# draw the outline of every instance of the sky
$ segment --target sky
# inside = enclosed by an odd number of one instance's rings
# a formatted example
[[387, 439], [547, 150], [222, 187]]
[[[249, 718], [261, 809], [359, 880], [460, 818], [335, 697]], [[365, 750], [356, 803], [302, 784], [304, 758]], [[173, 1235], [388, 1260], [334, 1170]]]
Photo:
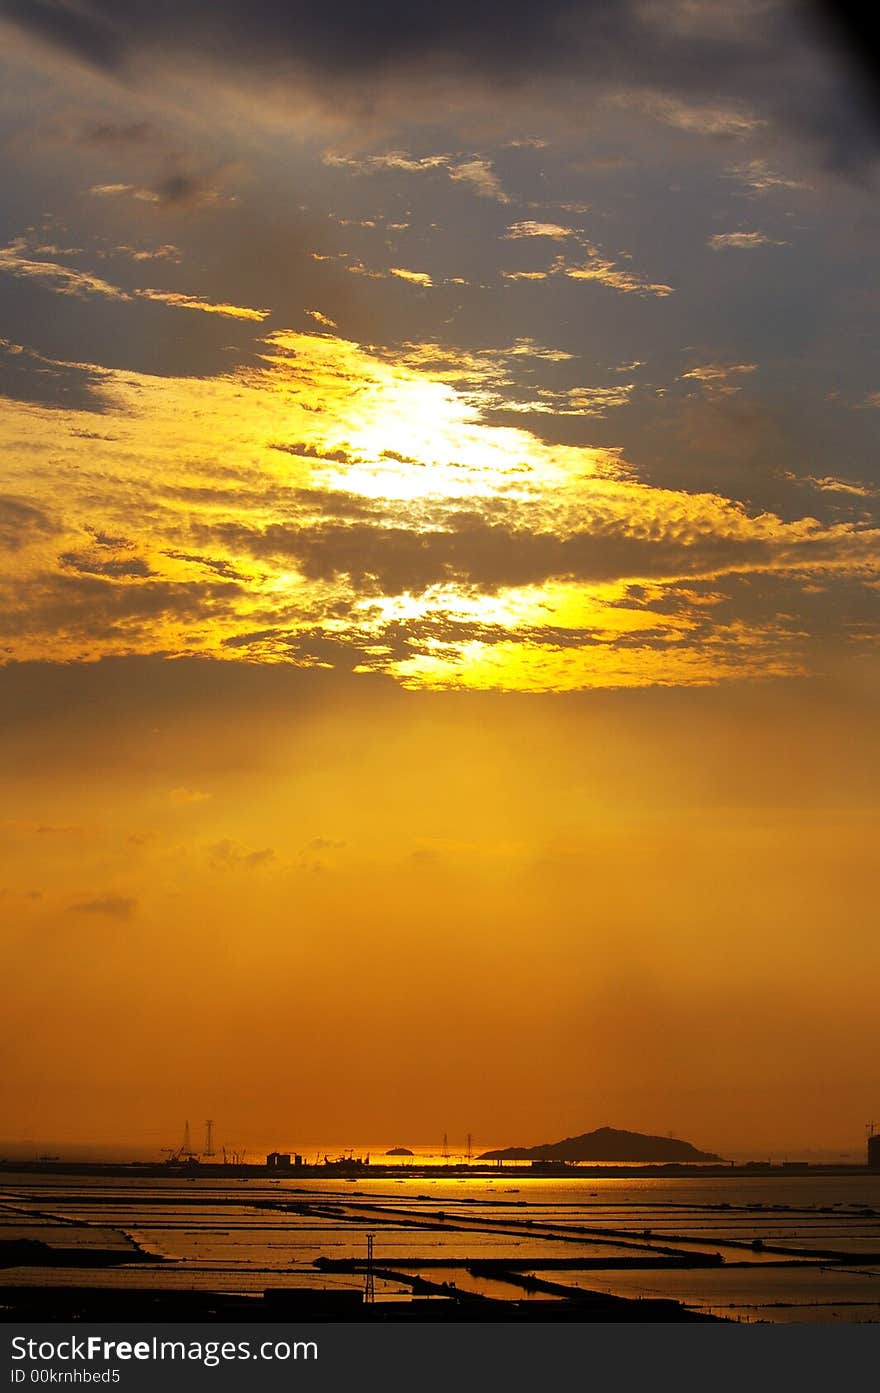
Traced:
[[683, 1136], [711, 1150], [857, 1148], [879, 1105], [876, 906], [880, 347], [877, 336], [880, 121], [871, 79], [820, 8], [787, 0], [601, 0], [309, 6], [295, 0], [3, 0], [0, 4], [0, 664], [0, 914], [13, 994], [2, 1024], [2, 1135], [11, 1141], [130, 1145], [148, 1153], [179, 1141], [183, 1119], [212, 1116], [221, 1144], [428, 1143], [472, 1133], [476, 1144], [530, 1144], [606, 1125]]

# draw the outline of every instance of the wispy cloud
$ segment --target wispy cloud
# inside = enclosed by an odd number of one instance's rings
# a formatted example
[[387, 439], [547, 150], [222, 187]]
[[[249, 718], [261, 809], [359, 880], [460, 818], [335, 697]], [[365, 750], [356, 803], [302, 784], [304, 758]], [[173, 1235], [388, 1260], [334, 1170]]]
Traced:
[[389, 274], [398, 278], [403, 279], [415, 284], [427, 287], [432, 286], [434, 283], [431, 276], [427, 273], [399, 267], [390, 267]]
[[880, 497], [880, 489], [859, 481], [847, 480], [831, 475], [819, 477], [808, 475], [799, 476], [788, 472], [785, 477], [795, 484], [809, 486], [823, 493], [838, 494], [846, 495], [854, 498], [865, 499]]
[[674, 293], [674, 288], [668, 284], [650, 282], [637, 273], [627, 270], [614, 261], [603, 257], [596, 249], [592, 249], [587, 261], [581, 266], [565, 266], [561, 268], [561, 273], [573, 280], [593, 281], [623, 293], [664, 298]]
[[126, 258], [136, 262], [161, 261], [168, 261], [179, 263], [182, 259], [182, 254], [179, 248], [170, 243], [166, 243], [152, 248], [139, 248], [125, 244], [119, 245], [112, 248], [112, 255]]
[[132, 292], [137, 297], [161, 303], [175, 308], [198, 311], [234, 319], [260, 322], [269, 317], [271, 311], [267, 309], [257, 309], [210, 301], [204, 297], [174, 292], [166, 292], [154, 289], [140, 289]]
[[236, 199], [197, 175], [173, 172], [151, 185], [143, 185], [119, 182], [93, 184], [88, 191], [94, 197], [120, 199], [130, 198], [137, 202], [152, 204], [160, 208], [192, 207], [233, 204]]
[[[150, 288], [141, 288], [127, 291], [90, 272], [80, 270], [53, 262], [36, 260], [25, 254], [27, 246], [20, 240], [0, 249], [0, 272], [38, 283], [59, 294], [79, 297], [96, 296], [119, 302], [131, 302], [141, 299], [162, 303], [170, 307], [219, 315], [230, 318], [260, 322], [266, 319], [272, 311], [215, 302], [202, 296]], [[141, 257], [135, 259], [155, 259]]]
[[726, 170], [727, 177], [734, 179], [755, 193], [765, 193], [776, 189], [805, 190], [812, 186], [806, 182], [777, 172], [763, 158], [755, 158], [731, 166]]
[[762, 231], [745, 231], [712, 235], [706, 244], [714, 250], [734, 249], [745, 250], [753, 249], [763, 246], [778, 246], [789, 245], [786, 241], [774, 239]]
[[564, 240], [576, 235], [573, 229], [550, 223], [545, 223], [532, 220], [524, 220], [510, 224], [504, 236], [506, 240], [513, 240], [523, 238], [546, 238], [554, 240]]
[[95, 275], [53, 262], [37, 260], [24, 254], [27, 249], [24, 241], [18, 240], [0, 249], [0, 271], [18, 278], [37, 282], [60, 294], [80, 297], [94, 295], [121, 302], [131, 298], [126, 292]]
[[615, 94], [611, 100], [615, 104], [632, 107], [661, 123], [690, 133], [713, 136], [746, 137], [766, 126], [768, 121], [738, 103], [696, 103], [666, 94], [641, 90]]
[[706, 392], [728, 395], [740, 391], [743, 379], [758, 371], [756, 364], [722, 364], [714, 363], [695, 366], [682, 374], [680, 380], [697, 382]]
[[451, 180], [469, 184], [479, 196], [496, 200], [507, 204], [510, 200], [504, 191], [491, 163], [485, 159], [475, 157], [456, 163], [452, 162], [446, 165]]
[[674, 293], [674, 287], [665, 283], [652, 282], [637, 272], [626, 268], [616, 261], [602, 254], [598, 248], [588, 242], [584, 242], [586, 258], [581, 264], [572, 264], [563, 256], [558, 256], [550, 266], [543, 270], [505, 270], [501, 272], [502, 278], [509, 281], [542, 281], [560, 275], [576, 281], [592, 281], [624, 294], [664, 298]]
[[468, 184], [477, 195], [505, 203], [510, 201], [503, 189], [491, 161], [477, 155], [465, 156], [445, 153], [416, 157], [402, 151], [391, 151], [384, 153], [359, 157], [329, 152], [325, 157], [326, 164], [361, 174], [373, 173], [388, 170], [419, 174], [442, 173], [454, 181]]

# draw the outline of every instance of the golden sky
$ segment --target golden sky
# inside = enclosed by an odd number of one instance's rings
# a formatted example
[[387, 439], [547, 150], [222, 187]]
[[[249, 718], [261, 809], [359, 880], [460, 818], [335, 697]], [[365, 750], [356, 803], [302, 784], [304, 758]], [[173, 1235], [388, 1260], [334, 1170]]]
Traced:
[[0, 907], [16, 991], [4, 1032], [4, 1136], [153, 1146], [187, 1116], [213, 1115], [230, 1143], [436, 1139], [445, 1131], [522, 1144], [606, 1124], [679, 1134], [711, 1149], [856, 1146], [876, 1100], [876, 863], [878, 554], [875, 136], [843, 55], [789, 3], [622, 5], [595, 31], [593, 5], [554, 0], [538, 25], [527, 7], [461, 6], [424, 18], [384, 7], [380, 25], [261, 0], [149, 14], [139, 3], [34, 4], [0, 10], [5, 52], [0, 121], [6, 194], [0, 214], [0, 709], [3, 713]]

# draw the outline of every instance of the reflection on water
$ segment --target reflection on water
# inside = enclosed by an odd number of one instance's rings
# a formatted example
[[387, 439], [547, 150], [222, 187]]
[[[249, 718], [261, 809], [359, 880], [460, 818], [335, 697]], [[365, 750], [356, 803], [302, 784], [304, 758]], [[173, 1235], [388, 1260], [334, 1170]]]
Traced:
[[880, 1175], [847, 1176], [725, 1177], [572, 1179], [517, 1177], [517, 1185], [483, 1178], [342, 1180], [240, 1180], [42, 1175], [7, 1176], [0, 1190], [0, 1244], [29, 1239], [58, 1250], [92, 1253], [99, 1266], [33, 1264], [5, 1268], [3, 1285], [128, 1287], [261, 1294], [267, 1287], [363, 1289], [367, 1233], [373, 1233], [376, 1300], [454, 1292], [459, 1299], [510, 1301], [582, 1299], [589, 1292], [633, 1300], [672, 1300], [728, 1319], [778, 1321], [880, 1321]]

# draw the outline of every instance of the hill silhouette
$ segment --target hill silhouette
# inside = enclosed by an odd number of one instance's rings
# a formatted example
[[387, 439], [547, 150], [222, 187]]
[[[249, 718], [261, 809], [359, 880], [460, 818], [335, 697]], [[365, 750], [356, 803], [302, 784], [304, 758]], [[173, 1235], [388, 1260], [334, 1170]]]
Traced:
[[688, 1142], [668, 1137], [661, 1137], [607, 1127], [602, 1127], [593, 1131], [559, 1141], [532, 1147], [514, 1147], [482, 1153], [480, 1160], [555, 1160], [560, 1161], [715, 1162], [723, 1159], [716, 1155], [700, 1151]]

